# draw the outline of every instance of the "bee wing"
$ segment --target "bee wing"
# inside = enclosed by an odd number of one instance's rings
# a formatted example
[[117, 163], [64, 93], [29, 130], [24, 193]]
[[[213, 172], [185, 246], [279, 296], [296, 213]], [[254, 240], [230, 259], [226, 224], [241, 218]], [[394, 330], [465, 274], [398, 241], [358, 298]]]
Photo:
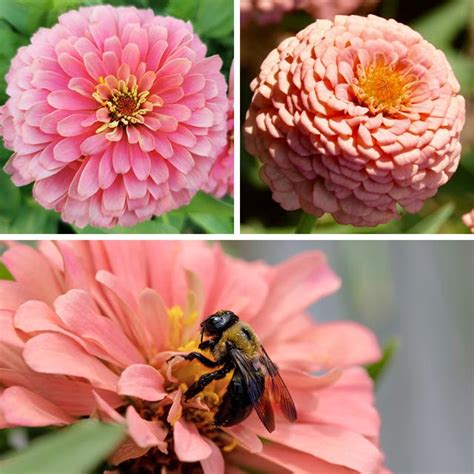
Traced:
[[244, 355], [239, 349], [231, 349], [230, 351], [233, 358], [240, 373], [241, 373], [247, 389], [251, 403], [257, 414], [267, 430], [270, 432], [274, 431], [275, 427], [274, 415], [270, 399], [269, 400], [268, 391], [264, 390], [265, 385], [261, 379], [264, 375], [258, 372], [253, 365], [251, 360]]
[[269, 387], [271, 395], [276, 404], [280, 407], [282, 414], [291, 422], [296, 421], [297, 415], [296, 408], [292, 398], [279, 372], [277, 367], [270, 358], [262, 345], [261, 347], [262, 353], [260, 357], [260, 361], [266, 369], [270, 378]]

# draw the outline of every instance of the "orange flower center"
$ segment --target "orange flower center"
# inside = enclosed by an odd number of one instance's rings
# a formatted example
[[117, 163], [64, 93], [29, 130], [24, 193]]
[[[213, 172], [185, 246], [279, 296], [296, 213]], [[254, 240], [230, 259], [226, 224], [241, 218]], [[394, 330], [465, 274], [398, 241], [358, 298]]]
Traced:
[[369, 108], [370, 112], [374, 114], [380, 113], [395, 114], [398, 112], [407, 110], [410, 104], [410, 93], [411, 79], [393, 65], [388, 65], [383, 61], [378, 60], [364, 69], [361, 65], [358, 65], [354, 82], [353, 87], [354, 92], [359, 101], [359, 103]]

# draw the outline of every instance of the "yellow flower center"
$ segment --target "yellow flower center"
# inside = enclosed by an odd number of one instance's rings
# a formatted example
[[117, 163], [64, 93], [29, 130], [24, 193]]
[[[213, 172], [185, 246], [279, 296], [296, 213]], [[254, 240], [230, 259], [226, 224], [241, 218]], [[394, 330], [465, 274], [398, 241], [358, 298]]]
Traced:
[[153, 109], [155, 104], [149, 101], [150, 91], [139, 92], [135, 77], [131, 75], [128, 83], [123, 80], [118, 80], [113, 76], [108, 76], [107, 78], [99, 77], [99, 83], [96, 87], [96, 91], [92, 95], [95, 100], [104, 108], [108, 111], [108, 121], [104, 123], [95, 132], [100, 133], [108, 129], [113, 129], [119, 126], [126, 126], [144, 122], [143, 116]]
[[353, 90], [360, 103], [368, 108], [372, 114], [385, 113], [391, 115], [401, 111], [406, 111], [410, 104], [410, 89], [412, 82], [412, 77], [406, 75], [397, 69], [395, 65], [387, 64], [382, 60], [378, 60], [364, 69], [361, 65], [358, 65], [353, 86]]

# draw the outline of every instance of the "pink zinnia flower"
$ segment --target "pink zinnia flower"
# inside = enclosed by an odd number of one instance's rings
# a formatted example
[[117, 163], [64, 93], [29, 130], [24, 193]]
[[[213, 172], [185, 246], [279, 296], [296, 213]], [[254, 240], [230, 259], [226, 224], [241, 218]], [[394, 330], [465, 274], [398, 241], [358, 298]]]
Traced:
[[413, 214], [421, 208], [425, 200], [435, 195], [439, 187], [447, 182], [458, 166], [461, 149], [459, 138], [465, 119], [464, 97], [458, 95], [459, 85], [445, 56], [410, 28], [397, 22], [370, 15], [369, 17], [337, 16], [334, 21], [318, 20], [294, 37], [284, 40], [263, 62], [259, 76], [252, 82], [253, 98], [245, 126], [246, 148], [263, 162], [261, 177], [271, 188], [274, 198], [286, 210], [301, 209], [318, 217], [326, 212], [331, 213], [338, 223], [360, 226], [373, 226], [397, 218], [397, 203]]
[[464, 224], [470, 229], [473, 234], [474, 232], [474, 209], [470, 211], [470, 212], [465, 214], [462, 219], [463, 219]]
[[234, 190], [234, 66], [232, 62], [229, 78], [229, 93], [228, 95], [229, 105], [227, 117], [227, 146], [218, 157], [210, 173], [208, 182], [204, 185], [204, 191], [213, 195], [218, 198], [220, 198], [227, 194], [233, 196]]
[[222, 62], [218, 56], [206, 58], [206, 47], [193, 32], [191, 24], [172, 18], [155, 16], [151, 10], [98, 6], [69, 12], [61, 16], [57, 25], [50, 29], [40, 29], [33, 37], [29, 46], [20, 49], [7, 76], [9, 99], [1, 112], [5, 145], [15, 152], [5, 168], [17, 186], [34, 183], [34, 196], [44, 207], [60, 211], [64, 220], [82, 227], [88, 224], [109, 228], [117, 224], [129, 226], [188, 203], [207, 180], [211, 168], [225, 144], [227, 103], [225, 78], [220, 72]]
[[[200, 466], [205, 473], [241, 472], [236, 465], [273, 472], [382, 473], [383, 456], [379, 448], [379, 415], [374, 407], [373, 384], [361, 365], [379, 359], [381, 353], [372, 332], [353, 322], [314, 323], [304, 312], [314, 301], [335, 291], [341, 284], [319, 252], [306, 252], [272, 268], [261, 262], [249, 263], [224, 255], [219, 246], [181, 242], [77, 242], [42, 243], [39, 250], [16, 244], [2, 256], [15, 281], [0, 281], [0, 427], [67, 425], [84, 416], [127, 425], [128, 438], [109, 460], [126, 472], [138, 472], [140, 466], [152, 465], [158, 473], [162, 465], [176, 472]], [[229, 379], [215, 381], [198, 397], [186, 402], [181, 395], [205, 370], [199, 362], [184, 362], [179, 358], [166, 362], [171, 355], [196, 349], [199, 342], [199, 322], [205, 316], [221, 308], [230, 308], [252, 326], [280, 371], [298, 408], [298, 421], [294, 424], [278, 418], [276, 431], [268, 434], [255, 414], [232, 428], [217, 428], [211, 423]], [[313, 375], [315, 371], [324, 371], [324, 375]]]
[[352, 12], [362, 5], [366, 6], [377, 3], [379, 0], [240, 0], [240, 7], [242, 24], [252, 21], [261, 24], [275, 23], [280, 21], [285, 13], [296, 10], [305, 10], [315, 18], [332, 18], [337, 14], [346, 14]]

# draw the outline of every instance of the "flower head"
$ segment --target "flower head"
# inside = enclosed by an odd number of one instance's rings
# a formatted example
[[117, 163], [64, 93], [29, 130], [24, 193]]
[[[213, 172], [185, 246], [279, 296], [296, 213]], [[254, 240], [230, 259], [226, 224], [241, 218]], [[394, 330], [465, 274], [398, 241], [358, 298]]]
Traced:
[[[219, 246], [179, 242], [77, 242], [42, 243], [39, 250], [16, 244], [4, 254], [3, 261], [16, 281], [0, 281], [0, 427], [66, 425], [86, 416], [126, 425], [129, 437], [109, 460], [123, 472], [139, 472], [141, 467], [152, 465], [154, 473], [166, 466], [171, 473], [200, 467], [208, 474], [224, 474], [224, 466], [265, 467], [268, 472], [291, 471], [337, 473], [349, 470], [367, 473], [381, 473], [383, 457], [379, 448], [379, 417], [373, 405], [373, 385], [361, 365], [378, 359], [381, 353], [373, 334], [356, 323], [342, 322], [315, 324], [304, 312], [311, 303], [337, 289], [340, 283], [319, 252], [303, 253], [273, 268], [261, 262], [249, 263], [223, 255]], [[201, 319], [221, 308], [229, 308], [251, 325], [279, 369], [298, 408], [298, 421], [294, 424], [278, 418], [276, 431], [268, 433], [254, 414], [234, 427], [218, 428], [212, 422], [230, 378], [213, 381], [200, 395], [186, 402], [182, 393], [207, 370], [197, 361], [183, 362], [180, 357], [167, 362], [172, 355], [197, 350]]]
[[363, 4], [374, 4], [379, 0], [240, 0], [241, 21], [244, 25], [250, 21], [253, 21], [259, 24], [266, 24], [279, 22], [285, 13], [295, 10], [304, 10], [310, 14], [315, 18], [332, 18], [337, 14], [343, 14], [350, 13], [354, 11]]
[[227, 146], [218, 157], [210, 173], [208, 181], [203, 188], [205, 192], [212, 194], [216, 197], [220, 198], [227, 194], [233, 196], [234, 188], [234, 66], [232, 62], [229, 81], [229, 93], [228, 95], [229, 105], [227, 117]]
[[286, 210], [301, 209], [318, 217], [328, 211], [339, 223], [370, 227], [397, 218], [397, 203], [410, 212], [417, 212], [425, 200], [435, 195], [439, 187], [448, 181], [458, 166], [461, 148], [459, 140], [465, 117], [464, 98], [458, 94], [459, 85], [445, 56], [410, 28], [394, 21], [369, 15], [369, 17], [337, 16], [334, 21], [318, 20], [294, 37], [284, 40], [263, 62], [259, 76], [252, 82], [253, 98], [245, 126], [246, 148], [263, 162], [261, 177], [270, 186], [275, 200]]
[[463, 219], [464, 224], [470, 229], [473, 234], [474, 232], [474, 209], [470, 211], [470, 212], [465, 214], [462, 219]]
[[50, 29], [41, 29], [33, 37], [30, 45], [19, 50], [7, 76], [9, 100], [1, 111], [5, 146], [15, 152], [5, 168], [18, 186], [34, 183], [34, 197], [42, 206], [60, 211], [64, 220], [82, 227], [87, 224], [109, 228], [117, 224], [129, 226], [188, 203], [207, 180], [211, 168], [225, 144], [227, 103], [225, 78], [220, 72], [221, 60], [216, 56], [206, 58], [206, 47], [193, 32], [191, 24], [173, 18], [155, 16], [151, 10], [97, 6], [68, 12], [59, 18], [59, 23]]

